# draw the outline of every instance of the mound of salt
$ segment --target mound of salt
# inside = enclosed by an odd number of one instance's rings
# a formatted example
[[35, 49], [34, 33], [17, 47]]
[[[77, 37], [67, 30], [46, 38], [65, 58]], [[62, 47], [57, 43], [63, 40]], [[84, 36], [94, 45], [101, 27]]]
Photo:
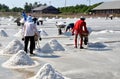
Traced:
[[70, 17], [69, 17], [67, 18], [66, 19], [66, 20], [70, 20]]
[[25, 50], [20, 50], [15, 54], [8, 60], [4, 63], [2, 65], [3, 67], [10, 68], [19, 68], [28, 67], [33, 65], [36, 63], [23, 51]]
[[7, 33], [2, 29], [0, 29], [0, 36], [3, 37], [8, 37]]
[[57, 40], [53, 39], [49, 41], [49, 45], [50, 45], [53, 51], [65, 51], [65, 49], [63, 47]]
[[43, 21], [45, 19], [41, 17], [40, 18], [39, 16], [38, 21]]
[[57, 22], [56, 24], [57, 26], [64, 25], [65, 25], [65, 22]]
[[103, 30], [98, 33], [114, 33], [114, 31], [112, 30]]
[[16, 39], [12, 41], [0, 52], [0, 54], [8, 55], [11, 54], [15, 54], [16, 53], [20, 50], [23, 49], [23, 44], [18, 40]]
[[43, 53], [53, 53], [53, 51], [65, 51], [65, 49], [63, 47], [57, 40], [53, 39], [51, 40], [42, 47], [41, 50]]
[[58, 72], [49, 64], [48, 63], [44, 65], [33, 78], [28, 78], [31, 79], [67, 79]]
[[87, 29], [89, 33], [89, 34], [93, 31], [91, 27], [87, 27]]
[[48, 44], [50, 43], [46, 43], [41, 49], [42, 52], [45, 53], [53, 53], [53, 51], [50, 45]]

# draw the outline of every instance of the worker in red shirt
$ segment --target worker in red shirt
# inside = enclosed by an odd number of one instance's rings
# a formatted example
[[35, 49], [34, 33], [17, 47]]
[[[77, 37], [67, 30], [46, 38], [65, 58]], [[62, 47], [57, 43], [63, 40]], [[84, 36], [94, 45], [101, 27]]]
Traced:
[[80, 18], [81, 19], [77, 21], [74, 26], [72, 33], [72, 35], [75, 35], [75, 41], [74, 39], [75, 47], [76, 49], [77, 47], [77, 40], [79, 34], [80, 37], [80, 49], [81, 49], [85, 48], [81, 45], [83, 45], [83, 39], [84, 35], [88, 35], [88, 31], [86, 25], [85, 19], [82, 15]]

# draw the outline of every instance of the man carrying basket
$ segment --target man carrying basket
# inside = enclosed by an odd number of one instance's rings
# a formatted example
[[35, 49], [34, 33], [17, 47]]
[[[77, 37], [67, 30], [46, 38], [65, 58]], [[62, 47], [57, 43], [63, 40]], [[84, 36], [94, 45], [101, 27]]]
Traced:
[[84, 39], [84, 44], [87, 45], [88, 37], [89, 32], [88, 31], [86, 25], [85, 19], [82, 15], [80, 18], [81, 19], [77, 21], [74, 26], [72, 33], [72, 35], [75, 35], [75, 41], [74, 39], [75, 47], [76, 49], [77, 47], [77, 42], [78, 34], [80, 37], [80, 49], [81, 49], [85, 48], [81, 45], [83, 45], [83, 37]]

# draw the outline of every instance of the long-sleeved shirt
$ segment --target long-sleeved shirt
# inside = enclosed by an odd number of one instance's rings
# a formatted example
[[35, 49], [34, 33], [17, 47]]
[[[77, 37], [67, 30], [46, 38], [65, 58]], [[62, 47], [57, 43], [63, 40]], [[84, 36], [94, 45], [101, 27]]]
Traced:
[[[23, 29], [23, 32], [24, 36], [34, 36], [36, 32], [37, 34], [38, 32], [35, 24], [32, 22], [25, 22]], [[38, 35], [39, 35], [40, 34], [38, 34]]]
[[78, 33], [81, 34], [84, 32], [88, 33], [87, 27], [86, 26], [86, 22], [83, 20], [78, 20], [75, 24], [73, 30], [73, 34], [75, 31], [78, 35]]

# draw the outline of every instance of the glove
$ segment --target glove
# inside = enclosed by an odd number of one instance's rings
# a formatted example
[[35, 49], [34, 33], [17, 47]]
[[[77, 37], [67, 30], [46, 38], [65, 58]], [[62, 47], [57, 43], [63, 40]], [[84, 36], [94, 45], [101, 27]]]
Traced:
[[40, 36], [39, 40], [41, 41], [42, 39]]
[[22, 41], [24, 41], [24, 38], [22, 38]]

